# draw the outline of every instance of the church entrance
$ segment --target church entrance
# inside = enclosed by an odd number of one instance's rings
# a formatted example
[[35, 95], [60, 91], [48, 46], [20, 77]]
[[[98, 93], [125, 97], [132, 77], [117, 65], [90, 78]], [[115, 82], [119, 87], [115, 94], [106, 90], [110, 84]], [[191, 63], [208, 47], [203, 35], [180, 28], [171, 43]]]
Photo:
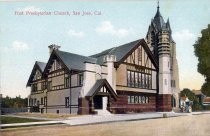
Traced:
[[108, 100], [108, 96], [104, 96], [96, 95], [96, 97], [95, 95], [93, 99], [94, 105], [94, 109], [95, 109], [98, 110], [96, 109], [106, 110], [107, 108]]
[[116, 101], [117, 97], [117, 95], [109, 84], [107, 80], [105, 79], [100, 79], [99, 81], [98, 79], [91, 89], [91, 90], [87, 93], [86, 98], [91, 101], [89, 101], [89, 106], [90, 110], [89, 111], [93, 113], [98, 112], [96, 113], [101, 114], [108, 113], [110, 106], [110, 100], [112, 100]]
[[103, 98], [102, 100], [103, 97], [102, 96], [98, 96], [96, 95], [93, 99], [94, 105], [94, 109], [103, 109]]

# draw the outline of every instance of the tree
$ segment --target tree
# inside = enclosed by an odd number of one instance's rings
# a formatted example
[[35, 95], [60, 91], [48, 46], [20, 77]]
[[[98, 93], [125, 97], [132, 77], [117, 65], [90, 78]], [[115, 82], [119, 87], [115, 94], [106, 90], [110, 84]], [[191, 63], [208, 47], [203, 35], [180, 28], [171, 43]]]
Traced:
[[193, 101], [197, 100], [196, 96], [195, 95], [190, 89], [186, 88], [184, 89], [180, 92], [180, 96], [183, 97], [187, 96], [189, 100]]
[[192, 105], [193, 110], [198, 110], [202, 109], [202, 104], [200, 103], [199, 102], [197, 98], [193, 92], [189, 89], [187, 88], [183, 89], [180, 93], [180, 96], [183, 97], [187, 96], [190, 101], [193, 101], [193, 107]]
[[198, 38], [198, 39], [194, 45], [194, 51], [195, 55], [198, 59], [197, 71], [202, 74], [205, 78], [205, 82], [201, 88], [202, 93], [208, 96], [210, 96], [210, 25], [209, 23], [208, 28], [202, 30], [201, 32], [202, 36]]
[[27, 107], [27, 101], [28, 103], [27, 98], [21, 98], [19, 95], [18, 97], [16, 96], [15, 98], [11, 98], [7, 96], [4, 98], [2, 98], [1, 107], [4, 108], [16, 108]]

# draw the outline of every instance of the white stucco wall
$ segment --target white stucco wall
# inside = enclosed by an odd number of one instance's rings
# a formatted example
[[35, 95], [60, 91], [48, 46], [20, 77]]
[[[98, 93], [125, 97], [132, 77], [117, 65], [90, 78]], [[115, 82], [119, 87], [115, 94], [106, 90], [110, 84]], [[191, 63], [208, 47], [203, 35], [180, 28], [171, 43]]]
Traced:
[[159, 94], [171, 94], [171, 80], [170, 65], [170, 57], [167, 55], [161, 55], [159, 58]]
[[86, 63], [85, 64], [86, 68], [85, 66], [84, 79], [83, 86], [81, 90], [80, 97], [85, 97], [88, 92], [93, 86], [95, 84], [96, 78], [96, 64]]

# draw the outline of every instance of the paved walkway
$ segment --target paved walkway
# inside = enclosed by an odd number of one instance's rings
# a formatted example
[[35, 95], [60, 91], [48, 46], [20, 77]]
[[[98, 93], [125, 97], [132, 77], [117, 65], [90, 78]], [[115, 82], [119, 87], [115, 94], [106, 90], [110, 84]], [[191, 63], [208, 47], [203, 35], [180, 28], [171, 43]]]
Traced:
[[25, 126], [42, 125], [59, 124], [61, 123], [73, 126], [80, 125], [94, 124], [112, 122], [127, 121], [142, 120], [149, 119], [162, 118], [164, 113], [166, 113], [168, 117], [185, 116], [189, 116], [203, 114], [210, 114], [210, 111], [206, 112], [201, 112], [183, 113], [165, 112], [157, 112], [149, 113], [131, 114], [120, 114], [102, 115], [87, 115], [75, 117], [69, 117], [68, 119], [62, 120], [37, 122], [22, 123], [6, 124], [1, 124], [0, 126], [3, 128], [21, 126]]

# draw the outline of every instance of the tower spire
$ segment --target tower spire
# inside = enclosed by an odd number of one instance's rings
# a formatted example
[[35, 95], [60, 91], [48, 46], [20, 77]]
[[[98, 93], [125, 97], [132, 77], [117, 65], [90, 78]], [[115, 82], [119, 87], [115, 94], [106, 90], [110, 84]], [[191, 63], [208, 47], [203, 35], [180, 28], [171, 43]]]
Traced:
[[158, 11], [160, 7], [159, 6], [159, 0], [158, 0], [157, 5], [157, 6]]

